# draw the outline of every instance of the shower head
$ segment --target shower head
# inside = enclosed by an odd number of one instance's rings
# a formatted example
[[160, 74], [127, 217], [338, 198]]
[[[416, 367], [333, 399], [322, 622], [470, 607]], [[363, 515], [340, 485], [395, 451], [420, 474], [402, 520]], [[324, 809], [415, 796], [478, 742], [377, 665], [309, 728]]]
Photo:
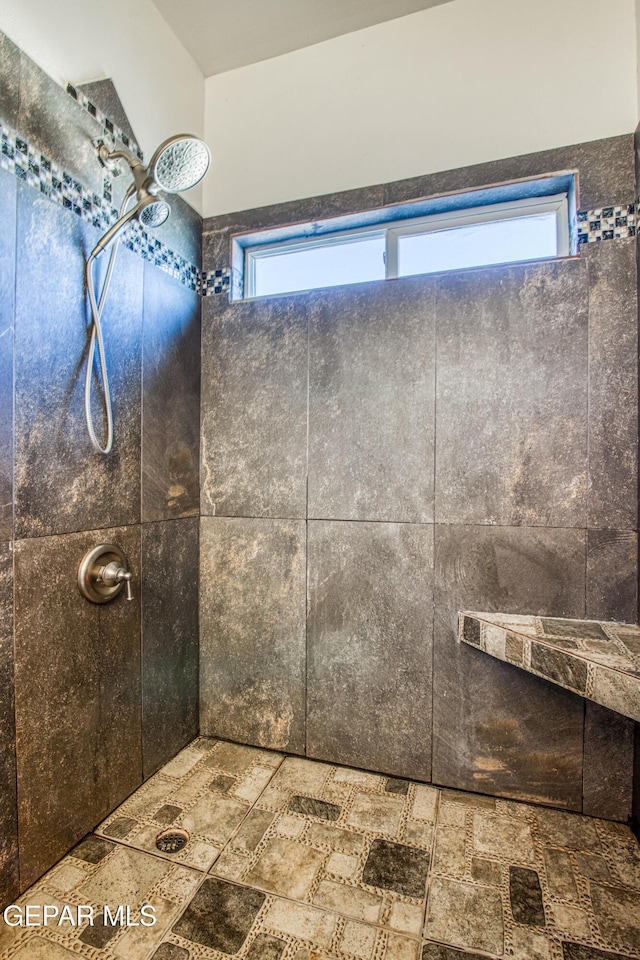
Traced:
[[210, 153], [206, 143], [191, 135], [177, 135], [165, 141], [155, 152], [147, 168], [150, 177], [165, 193], [177, 193], [192, 188], [205, 176], [210, 163]]
[[162, 192], [173, 194], [192, 188], [204, 177], [210, 164], [210, 151], [203, 141], [190, 134], [180, 134], [169, 138], [158, 147], [148, 165], [144, 166], [140, 159], [124, 151], [110, 151], [104, 142], [98, 143], [98, 154], [101, 162], [113, 172], [120, 160], [127, 161], [133, 176], [139, 199], [142, 191], [152, 195]]

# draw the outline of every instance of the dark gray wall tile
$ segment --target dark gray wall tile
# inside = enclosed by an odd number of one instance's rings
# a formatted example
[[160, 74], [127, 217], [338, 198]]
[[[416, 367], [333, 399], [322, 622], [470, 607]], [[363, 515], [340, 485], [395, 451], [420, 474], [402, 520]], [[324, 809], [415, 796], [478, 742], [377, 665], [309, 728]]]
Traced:
[[[0, 170], [0, 222], [2, 226], [0, 233], [0, 540], [9, 540], [13, 535], [13, 370], [16, 231], [16, 179], [7, 172]], [[0, 58], [3, 49], [0, 45]]]
[[587, 533], [587, 577], [586, 616], [591, 619], [606, 620], [617, 620], [625, 622], [637, 622], [638, 610], [637, 586], [638, 580], [638, 540], [636, 531], [598, 530], [590, 529]]
[[427, 276], [396, 281], [352, 285], [320, 294], [312, 301], [309, 352], [309, 432], [308, 515], [312, 518], [430, 522], [433, 518], [435, 350], [435, 280]]
[[456, 641], [457, 611], [462, 609], [575, 617], [583, 617], [585, 581], [585, 538], [584, 531], [495, 527], [436, 526], [433, 736], [433, 779], [436, 783], [484, 793], [520, 798], [580, 810], [582, 798], [583, 699]]
[[6, 35], [0, 32], [0, 90], [2, 90], [2, 98], [0, 104], [0, 119], [12, 128], [16, 129], [19, 106], [20, 50]]
[[[139, 785], [142, 777], [140, 699], [140, 527], [132, 527], [18, 541], [15, 548], [15, 668], [21, 887], [27, 887]], [[102, 607], [91, 604], [81, 596], [77, 587], [77, 568], [85, 552], [102, 541], [118, 543], [127, 554], [134, 577], [134, 601], [127, 602], [122, 592], [116, 600]], [[48, 571], [45, 590], [41, 571]]]
[[103, 136], [103, 130], [100, 124], [25, 54], [20, 54], [20, 102], [16, 128], [20, 135], [47, 155], [99, 196], [103, 194], [104, 168], [100, 163], [92, 141]]
[[204, 270], [209, 270], [230, 265], [230, 237], [237, 234], [266, 229], [296, 222], [303, 223], [333, 216], [338, 216], [363, 210], [374, 209], [383, 205], [383, 187], [380, 185], [351, 190], [267, 206], [205, 219], [203, 223], [204, 236], [203, 249]]
[[635, 195], [633, 168], [633, 134], [625, 135], [533, 153], [385, 184], [384, 204], [399, 203], [414, 199], [464, 190], [515, 180], [543, 176], [551, 173], [575, 170], [579, 171], [579, 209], [591, 209], [608, 205], [630, 203]]
[[640, 723], [634, 723], [634, 751], [633, 784], [632, 811], [633, 824], [636, 836], [640, 837]]
[[16, 781], [14, 694], [13, 608], [13, 560], [10, 543], [0, 543], [0, 772], [0, 909], [12, 902], [19, 892]]
[[198, 565], [199, 519], [193, 519], [143, 524], [142, 531], [142, 679], [143, 771], [145, 779], [171, 759], [186, 743], [198, 734]]
[[638, 488], [637, 453], [638, 417], [638, 330], [636, 244], [635, 238], [613, 242], [588, 244], [589, 296], [589, 526], [626, 530], [636, 528]]
[[[16, 340], [15, 461], [15, 531], [18, 538], [135, 522], [140, 520], [140, 361], [143, 261], [132, 253], [121, 248], [104, 312], [103, 325], [114, 411], [115, 439], [113, 451], [107, 458], [93, 452], [86, 429], [83, 398], [88, 316], [84, 292], [84, 259], [97, 240], [96, 230], [81, 223], [78, 217], [41, 197], [30, 186], [18, 185], [18, 242], [21, 252], [17, 269], [15, 336]], [[94, 389], [96, 424], [102, 425], [102, 409]], [[104, 276], [105, 263], [100, 264], [99, 277]]]
[[627, 822], [631, 812], [634, 745], [634, 721], [587, 699], [585, 706], [584, 767], [583, 786], [583, 813], [590, 816]]
[[305, 681], [305, 523], [300, 521], [204, 517], [201, 522], [200, 577], [200, 721], [202, 734], [297, 753], [304, 753]]
[[[201, 215], [180, 195], [171, 195], [167, 199], [172, 211], [171, 215], [165, 223], [153, 231], [153, 236], [201, 270], [203, 259], [203, 221]], [[147, 156], [146, 161], [151, 158]]]
[[580, 261], [559, 262], [491, 268], [446, 275], [439, 280], [437, 310], [436, 516], [437, 522], [586, 526], [588, 308], [586, 264]]
[[287, 299], [270, 298], [228, 305], [220, 302], [225, 296], [205, 298], [203, 309], [202, 370], [202, 436], [201, 509], [203, 514], [229, 516], [304, 517], [306, 501], [307, 410], [307, 312], [313, 299], [303, 295]]
[[199, 510], [200, 356], [200, 334], [201, 298], [175, 279], [147, 262], [144, 267], [142, 450], [142, 520], [149, 521], [197, 515]]
[[307, 722], [307, 754], [312, 757], [373, 769], [405, 777], [429, 780], [431, 769], [431, 664], [433, 581], [433, 527], [425, 525], [309, 521], [309, 590]]

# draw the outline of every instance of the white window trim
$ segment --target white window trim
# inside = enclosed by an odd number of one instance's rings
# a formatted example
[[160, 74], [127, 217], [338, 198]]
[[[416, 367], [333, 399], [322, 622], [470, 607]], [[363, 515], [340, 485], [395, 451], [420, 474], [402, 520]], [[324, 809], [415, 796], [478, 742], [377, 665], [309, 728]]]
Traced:
[[[398, 240], [404, 236], [453, 229], [479, 223], [521, 218], [551, 212], [556, 214], [557, 236], [558, 243], [556, 258], [570, 255], [570, 238], [567, 193], [553, 195], [480, 206], [421, 217], [388, 222], [316, 236], [302, 237], [249, 246], [244, 249], [244, 299], [256, 298], [255, 283], [255, 266], [256, 260], [280, 254], [288, 248], [302, 250], [324, 246], [348, 243], [374, 237], [385, 237], [385, 279], [398, 279]], [[523, 261], [507, 261], [504, 263], [514, 263]]]

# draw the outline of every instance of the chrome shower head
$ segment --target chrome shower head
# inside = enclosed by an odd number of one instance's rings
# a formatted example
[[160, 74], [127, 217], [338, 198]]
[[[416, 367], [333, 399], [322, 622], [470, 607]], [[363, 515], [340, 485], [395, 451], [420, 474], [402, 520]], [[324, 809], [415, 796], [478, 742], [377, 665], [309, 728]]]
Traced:
[[171, 208], [168, 203], [162, 200], [152, 200], [140, 209], [138, 216], [138, 220], [143, 227], [156, 228], [166, 222], [171, 212]]
[[147, 168], [148, 175], [165, 193], [177, 193], [192, 188], [205, 176], [210, 163], [210, 151], [203, 141], [191, 135], [185, 134], [168, 138], [155, 152]]

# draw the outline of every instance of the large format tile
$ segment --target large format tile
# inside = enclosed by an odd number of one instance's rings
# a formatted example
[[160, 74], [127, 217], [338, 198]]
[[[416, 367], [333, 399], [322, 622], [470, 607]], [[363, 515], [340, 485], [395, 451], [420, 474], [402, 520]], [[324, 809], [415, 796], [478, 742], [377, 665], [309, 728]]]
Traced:
[[2, 89], [2, 100], [0, 104], [0, 119], [9, 126], [15, 129], [17, 124], [19, 105], [20, 50], [6, 35], [0, 32], [0, 89]]
[[[0, 220], [2, 227], [0, 234], [0, 540], [10, 540], [13, 534], [13, 364], [16, 237], [16, 179], [6, 172], [0, 169]], [[2, 62], [2, 37], [0, 33], [0, 66]]]
[[198, 731], [198, 560], [199, 522], [197, 518], [160, 522], [142, 525], [142, 694], [143, 773], [146, 778], [177, 753]]
[[583, 531], [514, 528], [436, 526], [435, 590], [433, 776], [434, 782], [482, 792], [534, 800], [580, 810], [582, 799], [583, 704], [579, 697], [465, 645], [456, 644], [457, 611], [474, 602], [508, 613], [538, 613], [560, 616], [582, 616], [584, 607], [585, 536]]
[[465, 189], [475, 189], [492, 184], [503, 184], [509, 181], [548, 176], [552, 172], [578, 171], [579, 175], [579, 195], [576, 200], [580, 209], [591, 209], [616, 204], [627, 205], [636, 192], [633, 164], [633, 133], [546, 150], [394, 182], [384, 185], [384, 204], [399, 203], [418, 198], [459, 192]]
[[437, 375], [436, 474], [436, 520], [445, 523], [521, 524], [531, 526], [586, 526], [588, 310], [587, 267], [583, 261], [568, 261], [492, 268], [448, 275], [439, 281], [437, 312], [438, 370]]
[[[136, 522], [140, 520], [140, 360], [143, 262], [127, 249], [120, 249], [104, 314], [104, 336], [113, 402], [115, 433], [114, 448], [107, 458], [94, 452], [88, 437], [84, 413], [84, 384], [88, 317], [84, 289], [84, 259], [97, 239], [96, 232], [66, 210], [39, 196], [28, 185], [18, 185], [18, 234], [21, 251], [17, 270], [15, 392], [15, 536], [37, 536]], [[103, 436], [103, 408], [96, 393], [94, 376], [93, 403], [99, 436]], [[105, 264], [96, 273], [103, 278]]]
[[319, 295], [312, 301], [309, 354], [309, 518], [429, 522], [433, 520], [433, 484], [435, 361], [435, 281], [428, 276], [398, 281], [351, 285]]
[[638, 539], [636, 531], [625, 531], [590, 529], [587, 532], [587, 577], [586, 616], [591, 619], [604, 620], [615, 620], [633, 623], [638, 621]]
[[638, 479], [637, 464], [638, 411], [638, 346], [636, 240], [632, 238], [610, 243], [588, 244], [589, 298], [589, 494], [588, 526], [628, 530], [636, 528]]
[[433, 526], [426, 525], [313, 521], [309, 522], [309, 592], [307, 710], [307, 755], [419, 779], [430, 779], [431, 731], [431, 671], [433, 572]]
[[201, 501], [203, 514], [225, 516], [304, 517], [306, 502], [307, 416], [307, 324], [305, 298], [272, 298], [228, 304], [222, 296], [205, 298], [203, 309], [202, 365]]
[[99, 196], [103, 193], [104, 168], [98, 160], [97, 153], [92, 141], [104, 136], [103, 128], [98, 122], [56, 83], [27, 55], [20, 52], [20, 102], [16, 128], [22, 137], [35, 146]]
[[[15, 667], [21, 883], [25, 886], [37, 878], [142, 781], [141, 751], [140, 684], [139, 528], [133, 527], [18, 541], [15, 547], [16, 662]], [[77, 587], [77, 566], [86, 551], [104, 539], [119, 544], [127, 555], [133, 574], [134, 601], [127, 602], [123, 593], [104, 607], [91, 604], [81, 596]], [[46, 586], [43, 590], [43, 571], [47, 571]]]
[[583, 784], [583, 812], [587, 815], [628, 822], [631, 812], [633, 786], [632, 781], [634, 752], [633, 735], [633, 721], [594, 702], [585, 701], [584, 765]]
[[201, 299], [199, 295], [153, 265], [146, 263], [144, 269], [142, 450], [142, 520], [149, 521], [197, 515], [199, 511], [200, 348], [200, 325]]
[[10, 903], [18, 891], [18, 858], [15, 737], [14, 698], [13, 602], [13, 559], [10, 544], [0, 542], [0, 841], [0, 907]]
[[305, 526], [303, 521], [203, 517], [201, 523], [200, 550], [200, 732], [256, 745], [304, 753], [305, 737]]

